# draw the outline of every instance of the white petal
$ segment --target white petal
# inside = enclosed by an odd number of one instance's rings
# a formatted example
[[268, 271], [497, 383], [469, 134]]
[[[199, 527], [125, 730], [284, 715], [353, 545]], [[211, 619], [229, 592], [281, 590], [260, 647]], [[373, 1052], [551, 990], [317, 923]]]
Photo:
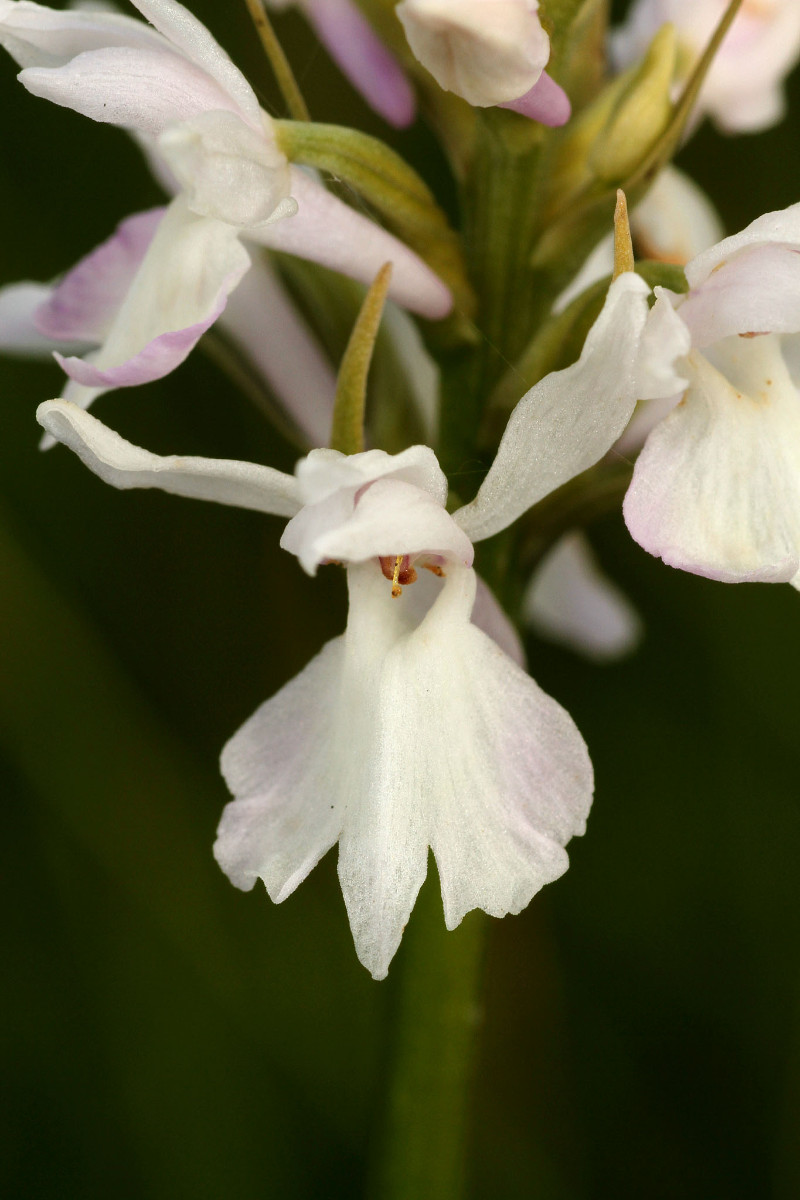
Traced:
[[[341, 835], [339, 874], [360, 959], [377, 978], [386, 973], [425, 873], [427, 844], [432, 845], [439, 869], [447, 926], [452, 929], [471, 908], [481, 907], [494, 916], [519, 911], [539, 888], [562, 873], [568, 863], [562, 845], [583, 829], [591, 798], [591, 769], [584, 745], [572, 722], [495, 644], [467, 620], [475, 594], [474, 572], [454, 569], [420, 627], [402, 630], [402, 601], [387, 600], [382, 576], [369, 564], [349, 571], [351, 614], [346, 634], [354, 678], [358, 679], [372, 727], [369, 742], [359, 745], [360, 724], [348, 748], [351, 758], [360, 755], [366, 787], [354, 796]], [[398, 626], [393, 636], [386, 627], [397, 611]]]
[[64, 400], [53, 400], [41, 404], [36, 412], [38, 421], [51, 435], [74, 451], [90, 469], [106, 482], [120, 489], [155, 487], [173, 494], [231, 505], [282, 516], [292, 516], [299, 508], [295, 478], [265, 466], [232, 460], [220, 460], [197, 457], [159, 456], [131, 444], [79, 407]]
[[115, 46], [79, 54], [68, 63], [56, 68], [33, 67], [24, 69], [19, 76], [20, 82], [34, 95], [71, 109], [97, 121], [118, 125], [155, 137], [171, 124], [194, 117], [207, 110], [227, 109], [236, 112], [236, 107], [228, 95], [197, 66], [167, 49], [144, 47]]
[[183, 6], [174, 0], [132, 0], [135, 6], [169, 42], [200, 67], [227, 93], [244, 116], [249, 119], [255, 129], [260, 126], [260, 106], [251, 86], [243, 75], [201, 22]]
[[709, 276], [690, 291], [678, 308], [679, 316], [691, 332], [693, 345], [701, 349], [736, 333], [793, 333], [800, 330], [800, 246], [765, 243], [742, 248], [728, 259], [720, 261]]
[[639, 342], [647, 315], [647, 285], [636, 274], [624, 273], [611, 286], [603, 309], [588, 335], [579, 360], [567, 369], [547, 375], [519, 401], [508, 423], [494, 461], [474, 501], [455, 513], [455, 518], [473, 542], [504, 529], [540, 499], [599, 460], [619, 436], [629, 420], [639, 392]]
[[53, 290], [51, 286], [32, 282], [21, 282], [0, 288], [0, 352], [6, 355], [50, 358], [55, 348], [69, 354], [85, 349], [86, 342], [57, 342], [41, 333], [36, 323], [35, 317], [38, 310], [49, 301]]
[[573, 532], [562, 537], [546, 555], [532, 577], [523, 604], [524, 618], [542, 638], [565, 645], [595, 662], [611, 662], [631, 652], [641, 639], [641, 621], [629, 601], [601, 570], [584, 535]]
[[691, 385], [682, 402], [652, 431], [638, 460], [624, 504], [625, 519], [632, 536], [643, 548], [675, 567], [731, 583], [747, 580], [781, 581], [793, 578], [800, 564], [800, 400], [781, 357], [778, 338], [734, 339], [714, 349], [724, 376], [704, 356], [693, 352]]
[[419, 487], [393, 477], [377, 479], [359, 493], [354, 489], [341, 489], [333, 497], [305, 507], [287, 526], [281, 540], [282, 547], [297, 556], [306, 571], [313, 574], [319, 564], [326, 561], [341, 561], [349, 564], [376, 558], [418, 554], [470, 566], [474, 556], [470, 541], [439, 502]]
[[238, 240], [234, 227], [190, 213], [182, 196], [173, 201], [159, 225], [124, 300], [114, 317], [104, 344], [90, 362], [79, 359], [59, 359], [69, 375], [97, 395], [99, 390], [138, 384], [162, 377], [184, 360], [202, 334], [220, 314], [230, 293], [250, 265], [249, 256]]
[[313, 334], [263, 254], [258, 254], [244, 278], [230, 296], [226, 307], [219, 320], [220, 326], [265, 379], [293, 422], [312, 447], [329, 441], [337, 379], [333, 368]]
[[403, 25], [412, 52], [443, 89], [455, 92], [473, 105], [490, 106], [517, 99], [529, 91], [536, 83], [548, 61], [550, 51], [549, 40], [541, 25], [536, 10], [538, 5], [527, 0], [405, 0], [394, 10]]
[[[427, 827], [440, 874], [446, 925], [455, 928], [467, 911], [478, 906], [495, 916], [521, 911], [538, 889], [566, 870], [565, 841], [583, 832], [591, 798], [591, 768], [583, 741], [566, 713], [553, 701], [483, 633], [465, 620], [473, 604], [476, 580], [472, 572], [454, 569], [437, 601], [418, 630], [396, 644], [383, 660], [380, 682], [385, 708], [381, 715], [380, 785], [383, 796], [374, 798], [372, 820], [381, 827], [384, 801], [406, 806], [409, 851], [418, 829]], [[394, 846], [383, 847], [382, 875], [393, 875], [398, 864]], [[350, 865], [357, 883], [362, 883], [364, 874], [356, 861]], [[366, 818], [359, 831], [368, 839]]]
[[787, 208], [762, 215], [740, 232], [727, 238], [696, 257], [686, 266], [686, 276], [691, 290], [699, 287], [719, 265], [728, 261], [741, 250], [764, 243], [775, 243], [800, 247], [800, 202]]
[[445, 504], [448, 488], [446, 477], [440, 467], [433, 451], [428, 446], [416, 445], [394, 455], [381, 450], [372, 450], [352, 455], [345, 455], [338, 451], [327, 449], [314, 450], [296, 465], [296, 473], [300, 487], [300, 493], [305, 504], [316, 503], [325, 499], [341, 488], [351, 487], [356, 490], [371, 482], [388, 475], [411, 484], [428, 492], [441, 505]]
[[222, 774], [235, 800], [224, 809], [213, 851], [217, 861], [236, 886], [248, 891], [259, 877], [263, 879], [270, 897], [276, 904], [287, 898], [324, 854], [338, 839], [347, 809], [346, 799], [331, 783], [331, 767], [341, 752], [339, 738], [348, 737], [343, 726], [349, 715], [343, 712], [341, 695], [345, 653], [344, 638], [333, 639], [301, 673], [255, 712], [224, 747], [221, 759]]
[[[688, 384], [682, 363], [692, 346], [691, 334], [682, 318], [680, 297], [661, 287], [655, 287], [656, 301], [649, 313], [641, 336], [638, 369], [638, 399], [643, 400], [661, 400], [682, 392]], [[676, 303], [680, 307], [676, 312]]]
[[291, 192], [300, 207], [296, 215], [269, 226], [247, 230], [247, 235], [265, 246], [316, 262], [370, 285], [381, 266], [389, 260], [393, 265], [389, 296], [403, 307], [432, 319], [441, 319], [452, 309], [452, 298], [447, 287], [412, 250], [377, 224], [345, 204], [300, 169], [293, 167], [291, 171]]
[[294, 215], [297, 203], [289, 199], [290, 177], [288, 161], [273, 140], [268, 139], [262, 131], [256, 132], [234, 112], [206, 112], [168, 127], [158, 139], [158, 148], [186, 194], [188, 203], [193, 212], [240, 226], [258, 226], [282, 216]]

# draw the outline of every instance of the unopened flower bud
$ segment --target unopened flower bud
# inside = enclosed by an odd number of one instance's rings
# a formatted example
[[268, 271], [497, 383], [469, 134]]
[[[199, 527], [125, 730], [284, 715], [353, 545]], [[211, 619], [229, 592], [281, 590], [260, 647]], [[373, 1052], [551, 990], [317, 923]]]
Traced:
[[672, 112], [671, 87], [676, 61], [676, 40], [674, 27], [667, 23], [656, 34], [643, 61], [628, 78], [627, 86], [622, 89], [601, 133], [594, 145], [589, 158], [590, 169], [595, 177], [606, 182], [623, 181], [638, 165], [665, 128]]
[[549, 59], [550, 49], [549, 39], [539, 21], [537, 0], [403, 0], [396, 10], [414, 55], [444, 89], [460, 95], [472, 105], [486, 107], [517, 100], [531, 90], [540, 77]]

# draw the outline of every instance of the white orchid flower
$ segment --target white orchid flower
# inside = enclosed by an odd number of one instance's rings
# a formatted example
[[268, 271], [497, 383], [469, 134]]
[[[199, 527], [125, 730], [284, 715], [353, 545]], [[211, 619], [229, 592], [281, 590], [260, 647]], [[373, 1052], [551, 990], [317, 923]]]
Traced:
[[396, 58], [378, 36], [354, 0], [268, 0], [269, 7], [278, 11], [295, 6], [301, 10], [335, 63], [372, 108], [398, 129], [407, 126], [415, 119], [416, 107], [413, 89]]
[[674, 365], [675, 384], [671, 410], [648, 434], [623, 506], [628, 528], [638, 544], [670, 565], [727, 582], [794, 580], [800, 568], [800, 396], [785, 356], [800, 331], [800, 204], [760, 217], [744, 230], [695, 258], [685, 269], [690, 291], [680, 296], [660, 288], [643, 336], [644, 355], [662, 360], [667, 346]]
[[444, 90], [452, 91], [477, 107], [500, 106], [510, 108], [547, 125], [563, 125], [570, 117], [570, 103], [565, 93], [545, 71], [550, 54], [550, 41], [538, 17], [538, 0], [403, 0], [395, 9], [414, 55]]
[[[800, 6], [796, 0], [745, 0], [717, 53], [702, 87], [696, 109], [698, 116], [708, 114], [722, 132], [729, 133], [753, 132], [770, 127], [781, 119], [786, 108], [782, 83], [800, 56]], [[682, 50], [679, 86], [685, 81], [709, 41], [727, 6], [727, 0], [636, 0], [625, 23], [613, 33], [611, 41], [612, 56], [618, 69], [624, 69], [642, 56], [659, 28], [666, 22], [674, 23]]]
[[126, 442], [78, 407], [60, 399], [40, 405], [39, 420], [49, 433], [72, 448], [100, 477], [119, 488], [150, 487], [289, 517], [281, 542], [310, 574], [332, 559], [347, 567], [350, 607], [346, 633], [328, 644], [300, 675], [258, 709], [223, 750], [222, 770], [235, 797], [224, 812], [214, 853], [235, 884], [249, 890], [260, 877], [275, 902], [286, 899], [328, 849], [339, 842], [339, 874], [359, 958], [377, 979], [385, 976], [426, 873], [429, 846], [438, 864], [447, 927], [454, 928], [473, 907], [497, 916], [522, 910], [538, 889], [567, 869], [565, 843], [583, 830], [591, 799], [591, 768], [584, 743], [568, 715], [493, 641], [473, 623], [476, 616], [516, 656], [517, 642], [485, 587], [477, 605], [472, 542], [505, 527], [536, 500], [600, 458], [629, 418], [639, 385], [637, 350], [647, 311], [646, 285], [632, 274], [616, 280], [577, 364], [536, 384], [516, 409], [492, 467], [475, 500], [451, 516], [446, 509], [447, 483], [432, 451], [419, 445], [393, 456], [376, 449], [351, 456], [318, 449], [299, 462], [293, 476], [251, 463], [155, 456]]
[[[136, 0], [136, 7], [156, 26], [106, 11], [57, 11], [23, 0], [0, 0], [0, 41], [22, 67], [19, 78], [31, 92], [105, 122], [121, 125], [137, 135], [177, 194], [166, 212], [140, 214], [123, 223], [115, 235], [68, 273], [35, 318], [40, 330], [58, 341], [73, 340], [77, 319], [79, 340], [101, 346], [94, 355], [61, 359], [72, 382], [65, 394], [86, 406], [104, 390], [152, 381], [175, 369], [221, 312], [252, 263], [244, 242], [309, 258], [368, 283], [386, 260], [393, 263], [391, 298], [432, 320], [446, 315], [452, 303], [448, 289], [407, 246], [332, 195], [310, 175], [290, 165], [276, 144], [269, 117], [262, 111], [249, 84], [200, 22], [174, 0]], [[25, 330], [31, 295], [16, 289], [2, 298], [8, 322]], [[8, 346], [14, 335], [7, 332], [0, 340]]]

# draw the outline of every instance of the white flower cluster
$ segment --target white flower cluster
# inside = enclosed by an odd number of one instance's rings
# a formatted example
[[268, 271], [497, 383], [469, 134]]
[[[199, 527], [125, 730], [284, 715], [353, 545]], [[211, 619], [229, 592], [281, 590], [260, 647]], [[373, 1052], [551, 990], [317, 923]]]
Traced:
[[[248, 890], [260, 878], [276, 903], [289, 895], [336, 842], [340, 879], [359, 958], [376, 978], [385, 977], [434, 851], [448, 929], [476, 907], [496, 916], [518, 912], [568, 865], [564, 845], [583, 830], [593, 794], [588, 750], [572, 720], [527, 674], [516, 631], [473, 566], [474, 544], [508, 529], [541, 501], [616, 451], [640, 452], [623, 506], [634, 540], [670, 565], [721, 580], [799, 581], [800, 568], [800, 204], [759, 218], [740, 234], [718, 241], [716, 216], [693, 185], [667, 172], [634, 216], [634, 233], [654, 257], [684, 263], [688, 291], [651, 290], [628, 262], [618, 269], [575, 363], [545, 374], [517, 401], [482, 484], [471, 502], [449, 510], [447, 480], [432, 449], [415, 444], [397, 453], [312, 448], [290, 475], [250, 462], [156, 456], [125, 441], [85, 410], [102, 392], [158, 379], [178, 366], [215, 321], [266, 377], [309, 446], [326, 446], [337, 380], [321, 348], [270, 264], [269, 250], [297, 255], [369, 284], [383, 263], [392, 263], [391, 298], [428, 322], [443, 321], [454, 307], [451, 289], [407, 244], [329, 192], [319, 177], [291, 163], [249, 84], [209, 33], [177, 0], [132, 0], [145, 21], [104, 10], [53, 10], [27, 0], [0, 0], [0, 42], [21, 68], [19, 78], [28, 91], [134, 135], [170, 198], [165, 207], [127, 217], [111, 237], [52, 285], [17, 283], [0, 291], [0, 346], [9, 353], [54, 352], [68, 379], [62, 398], [42, 403], [37, 416], [48, 437], [68, 445], [98, 476], [117, 488], [156, 488], [288, 518], [280, 543], [310, 575], [330, 561], [345, 567], [350, 603], [347, 629], [247, 721], [222, 751], [222, 771], [234, 797], [223, 813], [214, 854], [234, 884]], [[401, 63], [410, 46], [423, 88], [436, 83], [478, 109], [500, 105], [554, 127], [569, 119], [570, 100], [546, 72], [551, 48], [534, 0], [403, 0], [396, 10], [409, 46], [390, 52], [352, 1], [303, 0], [306, 17], [363, 94], [396, 125], [414, 117], [413, 91]], [[795, 3], [762, 2], [744, 9], [705, 82], [701, 107], [727, 129], [756, 128], [780, 113], [780, 81], [798, 52], [800, 11]], [[532, 624], [603, 659], [635, 641], [638, 619], [593, 564], [582, 536], [575, 531], [542, 563], [524, 606]], [[725, 5], [641, 0], [613, 42], [620, 66], [633, 60], [664, 21], [671, 20], [695, 59]], [[407, 318], [394, 314], [419, 379], [429, 359]], [[591, 281], [585, 272], [560, 307]]]

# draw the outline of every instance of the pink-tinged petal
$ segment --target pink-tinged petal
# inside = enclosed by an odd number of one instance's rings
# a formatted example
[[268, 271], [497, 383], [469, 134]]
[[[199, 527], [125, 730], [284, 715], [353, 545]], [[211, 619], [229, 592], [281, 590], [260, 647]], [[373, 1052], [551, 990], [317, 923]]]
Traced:
[[21, 282], [0, 288], [0, 354], [23, 357], [50, 358], [55, 347], [69, 353], [85, 348], [85, 343], [74, 344], [70, 341], [57, 345], [40, 331], [35, 315], [49, 299], [52, 293], [52, 286], [30, 282]]
[[72, 268], [50, 292], [49, 296], [36, 313], [36, 324], [41, 333], [52, 339], [102, 342], [107, 335], [115, 317], [126, 296], [165, 213], [166, 208], [158, 208], [134, 215], [119, 224], [114, 234]]
[[265, 466], [240, 461], [178, 456], [158, 456], [129, 443], [81, 408], [64, 400], [44, 402], [37, 410], [37, 420], [52, 436], [75, 452], [86, 466], [106, 482], [119, 489], [156, 488], [177, 495], [245, 508], [273, 515], [291, 516], [300, 508], [295, 478]]
[[691, 332], [693, 346], [702, 349], [736, 333], [793, 333], [800, 329], [800, 243], [796, 246], [764, 243], [742, 249], [727, 261], [719, 263], [713, 272], [678, 304], [679, 316]]
[[242, 115], [257, 129], [261, 129], [261, 110], [256, 96], [247, 80], [201, 22], [182, 5], [173, 0], [131, 0], [142, 14], [174, 47], [203, 70], [228, 95]]
[[547, 494], [595, 463], [610, 449], [628, 423], [640, 391], [640, 340], [647, 316], [648, 285], [635, 274], [625, 273], [612, 283], [603, 309], [589, 333], [579, 360], [566, 369], [546, 376], [519, 401], [511, 416], [492, 465], [474, 500], [455, 514], [455, 519], [474, 542], [504, 529]]
[[189, 213], [181, 197], [172, 202], [161, 222], [125, 298], [117, 312], [103, 346], [91, 360], [56, 357], [70, 377], [86, 387], [107, 389], [136, 385], [163, 377], [183, 361], [201, 336], [224, 309], [227, 297], [249, 267], [249, 257], [229, 225]]
[[264, 255], [258, 255], [240, 284], [231, 294], [218, 323], [237, 347], [264, 378], [294, 424], [310, 446], [320, 446], [329, 440], [337, 379], [333, 368], [307, 324]]
[[533, 87], [518, 99], [504, 102], [498, 106], [510, 109], [550, 127], [561, 127], [571, 118], [571, 104], [566, 92], [544, 71]]
[[474, 625], [493, 640], [508, 657], [524, 670], [526, 663], [526, 655], [521, 639], [515, 627], [490, 588], [481, 577], [477, 576], [476, 596], [471, 615], [471, 620]]
[[282, 547], [297, 556], [305, 570], [313, 574], [320, 563], [333, 560], [354, 563], [382, 557], [394, 559], [398, 555], [424, 555], [436, 560], [471, 565], [474, 554], [471, 543], [438, 501], [417, 486], [393, 477], [378, 478], [363, 490], [343, 489], [324, 501], [304, 507], [287, 526], [281, 540]]
[[564, 645], [594, 662], [609, 663], [631, 653], [639, 643], [642, 633], [641, 621], [628, 599], [601, 570], [584, 535], [577, 531], [562, 537], [546, 555], [532, 577], [523, 604], [523, 613], [526, 621], [542, 638]]
[[59, 11], [25, 0], [3, 0], [0, 4], [0, 43], [21, 67], [59, 67], [85, 51], [104, 49], [111, 45], [166, 49], [168, 45], [161, 36], [139, 20], [112, 12], [67, 9]]
[[272, 249], [284, 251], [321, 264], [366, 284], [372, 283], [380, 267], [389, 260], [393, 265], [389, 297], [411, 311], [433, 320], [444, 318], [452, 310], [452, 297], [448, 288], [420, 258], [401, 241], [327, 191], [322, 185], [294, 166], [291, 170], [291, 193], [300, 206], [296, 215], [266, 227], [247, 230], [247, 236]]
[[[107, 391], [123, 387], [138, 386], [161, 378], [170, 373], [185, 360], [200, 338], [222, 313], [228, 296], [223, 290], [215, 305], [203, 319], [183, 329], [158, 335], [139, 352], [115, 367], [101, 368], [85, 358], [63, 355], [56, 351], [53, 357], [72, 380], [86, 388]], [[95, 390], [94, 399], [100, 392]]]
[[416, 107], [414, 92], [397, 60], [376, 34], [353, 0], [306, 0], [305, 11], [320, 40], [343, 73], [375, 111], [396, 127], [406, 127], [414, 121]]
[[646, 550], [674, 567], [727, 582], [791, 580], [800, 566], [800, 402], [780, 353], [780, 340], [770, 336], [752, 339], [735, 338], [714, 350], [722, 370], [718, 370], [698, 352], [691, 355], [691, 384], [683, 400], [650, 434], [638, 460], [624, 504], [624, 516], [631, 535]]
[[32, 94], [78, 112], [96, 121], [122, 126], [155, 137], [171, 124], [188, 119], [208, 110], [227, 110], [239, 113], [236, 104], [202, 69], [182, 57], [167, 50], [121, 46], [81, 53], [64, 66], [53, 68], [31, 67], [20, 72], [19, 79]]

